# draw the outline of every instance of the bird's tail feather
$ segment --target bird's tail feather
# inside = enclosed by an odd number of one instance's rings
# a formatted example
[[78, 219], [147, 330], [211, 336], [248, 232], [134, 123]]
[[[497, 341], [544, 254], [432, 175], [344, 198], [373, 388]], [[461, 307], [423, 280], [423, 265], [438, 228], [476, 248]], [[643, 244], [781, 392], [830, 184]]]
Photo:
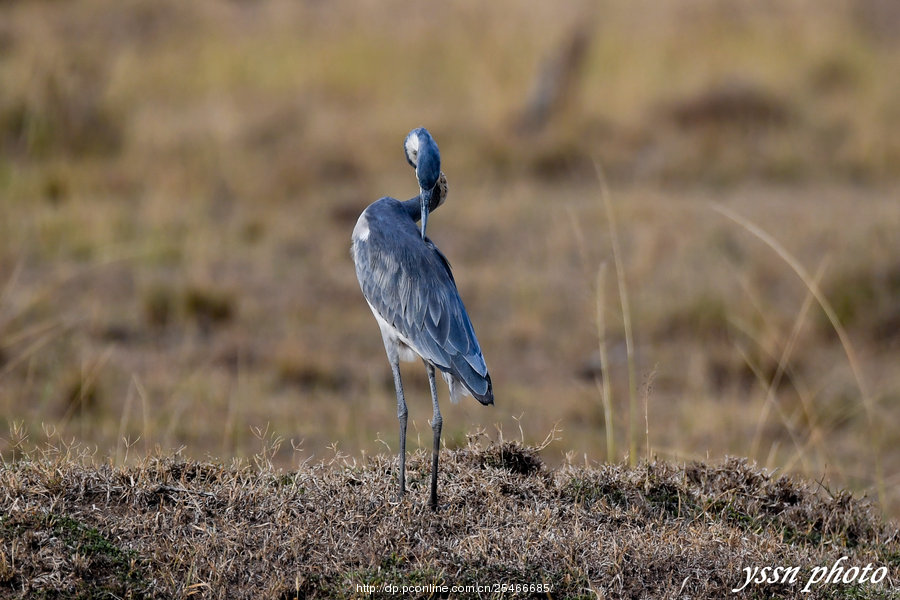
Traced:
[[475, 392], [467, 385], [463, 379], [450, 373], [442, 372], [443, 377], [447, 383], [450, 391], [451, 402], [456, 404], [462, 396], [471, 396], [484, 405], [490, 405], [494, 404], [492, 385], [491, 379], [489, 374], [485, 377], [487, 384], [486, 391], [481, 394]]

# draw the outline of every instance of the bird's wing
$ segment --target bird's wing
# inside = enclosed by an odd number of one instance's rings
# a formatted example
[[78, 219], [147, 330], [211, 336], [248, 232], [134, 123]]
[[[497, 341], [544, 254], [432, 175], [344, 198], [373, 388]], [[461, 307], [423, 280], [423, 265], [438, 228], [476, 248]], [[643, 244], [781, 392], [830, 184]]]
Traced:
[[491, 390], [488, 371], [470, 320], [461, 300], [447, 258], [428, 240], [421, 240], [413, 223], [409, 231], [397, 227], [392, 231], [380, 226], [376, 219], [369, 217], [370, 233], [366, 240], [359, 242], [355, 252], [358, 274], [363, 293], [369, 302], [385, 321], [393, 326], [411, 343], [414, 351], [443, 370], [457, 376], [476, 397], [484, 398]]

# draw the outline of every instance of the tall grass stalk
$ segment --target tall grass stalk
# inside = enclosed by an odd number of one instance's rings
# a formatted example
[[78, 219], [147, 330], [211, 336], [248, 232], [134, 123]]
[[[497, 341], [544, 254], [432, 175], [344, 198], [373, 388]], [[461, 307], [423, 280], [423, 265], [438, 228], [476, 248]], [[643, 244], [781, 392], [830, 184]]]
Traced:
[[151, 424], [146, 390], [142, 384], [137, 374], [132, 374], [132, 383], [141, 401], [142, 421], [142, 436], [144, 443], [144, 453], [149, 455], [151, 448]]
[[[804, 444], [796, 431], [796, 427], [792, 423], [790, 416], [785, 413], [780, 404], [773, 402], [772, 405], [780, 418], [785, 429], [788, 433], [794, 446], [803, 459], [804, 468], [809, 472], [809, 464], [805, 461], [806, 455], [802, 451]], [[751, 371], [761, 387], [767, 386], [768, 380], [765, 374], [741, 346], [736, 346], [736, 350], [741, 356], [747, 366]], [[771, 451], [769, 456], [766, 461], [766, 466], [771, 465], [771, 460], [774, 455]]]
[[643, 388], [644, 417], [645, 427], [646, 461], [649, 466], [651, 460], [651, 448], [649, 432], [649, 400], [652, 393], [654, 380], [656, 376], [658, 364], [648, 375]]
[[[775, 392], [780, 385], [786, 371], [801, 331], [814, 299], [812, 293], [808, 290], [778, 362], [776, 370], [766, 387], [766, 398], [758, 420], [751, 447], [750, 456], [756, 457], [758, 452], [761, 441], [763, 426], [767, 420], [772, 404], [776, 402]], [[809, 446], [809, 441], [815, 441], [821, 454], [827, 460], [827, 450], [822, 441], [823, 437], [818, 426], [814, 407], [810, 404], [809, 399], [801, 390], [797, 390], [799, 398], [811, 431], [808, 442], [798, 449], [798, 453], [804, 453]], [[827, 260], [823, 260], [818, 267], [813, 279], [816, 284], [820, 282], [827, 264]], [[802, 455], [794, 458], [803, 459]]]
[[610, 194], [605, 176], [599, 163], [595, 159], [594, 164], [601, 189], [601, 196], [606, 210], [620, 299], [626, 346], [629, 394], [629, 414], [628, 427], [629, 461], [631, 465], [636, 464], [637, 456], [637, 394], [635, 362], [631, 315], [621, 249], [619, 245], [616, 222]]
[[126, 439], [126, 431], [130, 417], [134, 396], [136, 392], [132, 381], [129, 386], [126, 394], [119, 425], [117, 440], [115, 460], [115, 465], [124, 465], [129, 445]]
[[875, 469], [876, 486], [879, 502], [884, 505], [886, 496], [880, 448], [880, 433], [876, 425], [872, 396], [863, 376], [857, 354], [846, 331], [840, 322], [833, 308], [824, 295], [816, 282], [793, 255], [768, 233], [747, 219], [721, 204], [711, 203], [711, 208], [737, 224], [764, 243], [780, 257], [798, 276], [822, 309], [838, 337], [847, 358], [861, 396], [861, 400], [866, 413], [871, 443], [871, 459]]
[[[612, 409], [612, 396], [609, 363], [606, 341], [605, 286], [607, 263], [603, 261], [597, 271], [594, 295], [596, 304], [595, 321], [598, 339], [598, 347], [600, 359], [600, 375], [599, 380], [595, 375], [594, 380], [600, 394], [604, 413], [604, 421], [607, 461], [611, 462], [615, 460], [616, 453], [613, 416]], [[583, 231], [575, 214], [569, 206], [568, 213], [585, 273], [585, 279], [587, 279], [591, 263]]]
[[615, 454], [614, 428], [612, 418], [612, 397], [608, 355], [606, 345], [605, 298], [605, 281], [607, 265], [604, 261], [598, 270], [596, 292], [596, 324], [598, 337], [601, 377], [597, 383], [601, 396], [604, 412], [604, 417], [607, 453], [607, 461], [614, 461]]

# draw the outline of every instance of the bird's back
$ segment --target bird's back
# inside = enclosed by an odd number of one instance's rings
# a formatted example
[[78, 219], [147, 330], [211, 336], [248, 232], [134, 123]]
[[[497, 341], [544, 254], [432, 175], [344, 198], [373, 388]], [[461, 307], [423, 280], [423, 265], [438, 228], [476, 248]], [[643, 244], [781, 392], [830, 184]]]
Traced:
[[460, 298], [448, 261], [429, 239], [422, 240], [418, 229], [405, 204], [392, 198], [382, 198], [371, 205], [363, 212], [353, 234], [352, 254], [361, 288], [373, 311], [403, 337], [410, 348], [430, 363], [461, 382], [470, 393], [483, 404], [493, 404], [492, 384], [482, 352], [466, 310]]

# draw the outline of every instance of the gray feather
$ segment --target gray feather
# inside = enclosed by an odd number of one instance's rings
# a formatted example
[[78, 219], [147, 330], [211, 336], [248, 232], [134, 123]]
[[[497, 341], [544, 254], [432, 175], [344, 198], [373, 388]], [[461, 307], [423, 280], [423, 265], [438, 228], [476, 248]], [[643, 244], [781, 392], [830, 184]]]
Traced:
[[482, 403], [493, 402], [490, 377], [472, 325], [458, 292], [448, 261], [429, 239], [422, 240], [418, 229], [406, 206], [394, 198], [383, 198], [368, 207], [364, 213], [369, 228], [365, 239], [353, 239], [353, 255], [359, 282], [365, 297], [382, 318], [409, 341], [414, 351], [441, 370], [456, 378]]

